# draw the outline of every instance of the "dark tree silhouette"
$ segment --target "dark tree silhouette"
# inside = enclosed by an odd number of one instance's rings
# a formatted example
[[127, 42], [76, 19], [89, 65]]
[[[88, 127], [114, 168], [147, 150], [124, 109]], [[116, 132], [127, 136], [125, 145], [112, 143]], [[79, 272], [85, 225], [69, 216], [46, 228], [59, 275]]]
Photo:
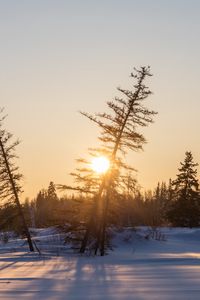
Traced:
[[55, 184], [51, 181], [49, 184], [48, 188], [43, 190], [39, 191], [35, 200], [35, 207], [36, 223], [38, 227], [51, 226], [56, 225], [56, 224], [59, 220], [59, 214], [58, 210], [59, 206], [59, 197], [57, 196]]
[[131, 78], [135, 80], [135, 84], [133, 86], [133, 91], [120, 88], [118, 90], [122, 96], [117, 97], [112, 101], [106, 102], [112, 113], [102, 113], [94, 115], [94, 116], [87, 113], [81, 113], [85, 116], [98, 125], [101, 129], [100, 141], [102, 142], [107, 149], [110, 149], [110, 157], [109, 157], [111, 165], [108, 171], [102, 179], [98, 192], [95, 196], [95, 202], [102, 202], [102, 211], [101, 216], [98, 220], [92, 216], [88, 224], [84, 238], [79, 252], [84, 253], [86, 248], [87, 244], [92, 228], [97, 227], [97, 247], [100, 251], [101, 255], [105, 255], [106, 230], [109, 204], [111, 197], [112, 199], [113, 175], [117, 168], [117, 156], [119, 151], [124, 154], [129, 150], [140, 150], [146, 141], [142, 133], [138, 132], [138, 127], [143, 127], [148, 125], [153, 122], [153, 117], [156, 113], [143, 106], [144, 101], [151, 93], [148, 87], [144, 84], [145, 78], [151, 76], [149, 67], [142, 67], [139, 69], [135, 69], [135, 74], [131, 73]]
[[199, 185], [197, 177], [197, 168], [198, 164], [193, 162], [193, 157], [191, 152], [187, 151], [185, 154], [185, 159], [183, 163], [181, 161], [181, 166], [178, 170], [177, 178], [172, 182], [172, 197], [171, 206], [168, 214], [170, 221], [176, 226], [191, 227], [200, 226], [200, 208]]
[[2, 200], [12, 202], [13, 200], [17, 207], [19, 216], [20, 216], [25, 235], [27, 239], [29, 245], [30, 251], [34, 251], [33, 243], [32, 242], [30, 233], [27, 225], [19, 198], [19, 194], [21, 193], [21, 189], [20, 180], [22, 175], [18, 173], [18, 168], [14, 160], [16, 157], [16, 147], [19, 143], [19, 141], [12, 142], [12, 134], [3, 129], [3, 122], [5, 117], [0, 118], [0, 197]]

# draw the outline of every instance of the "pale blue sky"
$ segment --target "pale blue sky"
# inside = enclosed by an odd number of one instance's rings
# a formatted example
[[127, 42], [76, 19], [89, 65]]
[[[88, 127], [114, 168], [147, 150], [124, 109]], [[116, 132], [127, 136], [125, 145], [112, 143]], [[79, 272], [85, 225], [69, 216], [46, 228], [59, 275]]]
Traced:
[[170, 177], [174, 177], [186, 150], [191, 150], [194, 154], [195, 160], [200, 162], [200, 151], [199, 136], [200, 120], [199, 116], [200, 102], [199, 80], [200, 76], [199, 60], [200, 46], [200, 1], [196, 0], [106, 0], [100, 1], [23, 0], [0, 1], [0, 36], [1, 40], [0, 57], [0, 86], [1, 102], [0, 106], [4, 106], [9, 116], [5, 126], [22, 140], [19, 150], [21, 169], [25, 177], [24, 186], [26, 196], [33, 197], [40, 188], [47, 186], [51, 179], [56, 183], [70, 183], [68, 173], [72, 171], [76, 165], [74, 161], [77, 157], [84, 156], [88, 147], [96, 146], [98, 129], [78, 114], [78, 109], [90, 112], [104, 111], [106, 107], [105, 102], [115, 97], [117, 85], [128, 88], [132, 85], [129, 76], [133, 66], [150, 65], [154, 76], [149, 84], [154, 93], [148, 105], [159, 112], [154, 124], [143, 131], [149, 142], [145, 147], [143, 153], [131, 153], [129, 160], [139, 171], [138, 176], [139, 182], [146, 188], [154, 187], [158, 180], [166, 180]]

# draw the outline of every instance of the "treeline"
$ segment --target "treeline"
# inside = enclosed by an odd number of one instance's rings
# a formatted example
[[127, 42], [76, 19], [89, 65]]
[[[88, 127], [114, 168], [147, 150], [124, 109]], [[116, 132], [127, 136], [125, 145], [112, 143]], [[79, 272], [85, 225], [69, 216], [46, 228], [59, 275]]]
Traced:
[[[170, 181], [166, 184], [165, 182], [159, 183], [155, 189], [142, 193], [138, 187], [136, 180], [132, 178], [128, 178], [126, 186], [122, 193], [117, 193], [109, 210], [109, 225], [119, 227], [144, 225], [154, 227], [165, 226], [195, 227], [200, 226], [200, 194], [196, 168], [197, 164], [193, 162], [192, 152], [186, 152], [185, 160], [181, 165], [176, 179]], [[93, 203], [93, 197], [79, 193], [68, 196], [60, 197], [57, 195], [55, 183], [50, 182], [49, 187], [40, 191], [35, 199], [31, 201], [26, 200], [23, 206], [24, 213], [29, 227], [41, 227], [58, 226], [65, 229], [75, 230], [87, 222]], [[16, 206], [8, 203], [0, 209], [1, 228], [11, 230], [15, 229], [20, 232], [22, 230], [20, 220]], [[130, 182], [134, 182], [135, 188], [130, 189]]]
[[[122, 192], [116, 191], [115, 196], [112, 201], [112, 205], [110, 205], [108, 221], [110, 225], [119, 226], [134, 226], [143, 225], [155, 227], [160, 226], [168, 226], [195, 227], [200, 226], [200, 193], [196, 167], [198, 164], [193, 162], [193, 157], [191, 152], [186, 152], [184, 161], [180, 163], [177, 176], [174, 180], [170, 179], [168, 183], [163, 182], [158, 184], [154, 190], [142, 193], [138, 187], [136, 180], [129, 175]], [[51, 182], [48, 189], [40, 192], [32, 205], [34, 212], [35, 225], [40, 226], [61, 225], [67, 223], [78, 225], [87, 221], [88, 214], [93, 203], [92, 197], [79, 194], [70, 197], [58, 198], [56, 192], [55, 185]], [[135, 184], [130, 189], [130, 182]]]

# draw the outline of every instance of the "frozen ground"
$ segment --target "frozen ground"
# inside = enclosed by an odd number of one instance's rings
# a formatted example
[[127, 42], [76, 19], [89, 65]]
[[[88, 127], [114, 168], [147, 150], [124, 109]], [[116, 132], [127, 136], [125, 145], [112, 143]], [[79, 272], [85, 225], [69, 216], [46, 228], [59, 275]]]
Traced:
[[[146, 235], [142, 227], [137, 235], [133, 232], [127, 231], [118, 234], [114, 241], [116, 246], [115, 251], [104, 257], [80, 257], [70, 254], [61, 255], [63, 251], [57, 252], [58, 256], [49, 253], [40, 257], [36, 254], [27, 253], [22, 249], [20, 253], [19, 249], [20, 241], [15, 246], [13, 241], [5, 247], [1, 246], [0, 261], [0, 299], [35, 299], [33, 300], [42, 299], [97, 300], [95, 299], [108, 300], [114, 299], [121, 300], [141, 300], [145, 299], [152, 300], [200, 300], [200, 229], [162, 229], [167, 241], [148, 240], [142, 237]], [[42, 239], [46, 239], [45, 231], [41, 231], [38, 236]], [[7, 252], [12, 243], [12, 252]], [[53, 242], [53, 235], [50, 236]], [[57, 236], [57, 245], [59, 240]]]

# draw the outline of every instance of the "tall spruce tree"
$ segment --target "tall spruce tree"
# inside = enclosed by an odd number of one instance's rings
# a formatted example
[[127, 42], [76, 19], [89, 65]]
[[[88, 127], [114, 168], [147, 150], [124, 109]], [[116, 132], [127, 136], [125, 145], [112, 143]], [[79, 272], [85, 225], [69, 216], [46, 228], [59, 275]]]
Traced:
[[146, 141], [142, 133], [138, 132], [138, 128], [146, 126], [153, 122], [153, 117], [156, 113], [153, 111], [148, 109], [143, 105], [144, 101], [151, 93], [151, 92], [144, 82], [147, 77], [151, 76], [149, 67], [142, 67], [139, 69], [135, 69], [135, 73], [131, 73], [131, 78], [135, 80], [132, 90], [117, 88], [121, 95], [122, 96], [117, 97], [112, 101], [107, 102], [108, 107], [112, 113], [102, 113], [94, 115], [94, 116], [87, 113], [81, 113], [85, 116], [98, 125], [101, 130], [100, 140], [108, 150], [110, 148], [110, 168], [103, 178], [98, 191], [95, 197], [95, 202], [101, 203], [101, 205], [95, 205], [103, 208], [98, 219], [93, 216], [90, 218], [80, 250], [81, 254], [85, 251], [91, 231], [95, 226], [97, 229], [97, 241], [96, 254], [99, 249], [101, 255], [105, 255], [106, 230], [107, 226], [109, 205], [113, 195], [112, 191], [113, 185], [113, 175], [117, 167], [117, 156], [120, 152], [124, 154], [129, 150], [140, 150]]
[[198, 164], [193, 162], [193, 157], [191, 152], [187, 151], [185, 154], [185, 158], [184, 162], [181, 162], [181, 166], [178, 170], [177, 178], [171, 183], [172, 191], [172, 197], [171, 206], [168, 213], [169, 220], [171, 221], [173, 225], [177, 226], [186, 227], [194, 227], [200, 225], [200, 204], [199, 185], [197, 177], [197, 168]]

